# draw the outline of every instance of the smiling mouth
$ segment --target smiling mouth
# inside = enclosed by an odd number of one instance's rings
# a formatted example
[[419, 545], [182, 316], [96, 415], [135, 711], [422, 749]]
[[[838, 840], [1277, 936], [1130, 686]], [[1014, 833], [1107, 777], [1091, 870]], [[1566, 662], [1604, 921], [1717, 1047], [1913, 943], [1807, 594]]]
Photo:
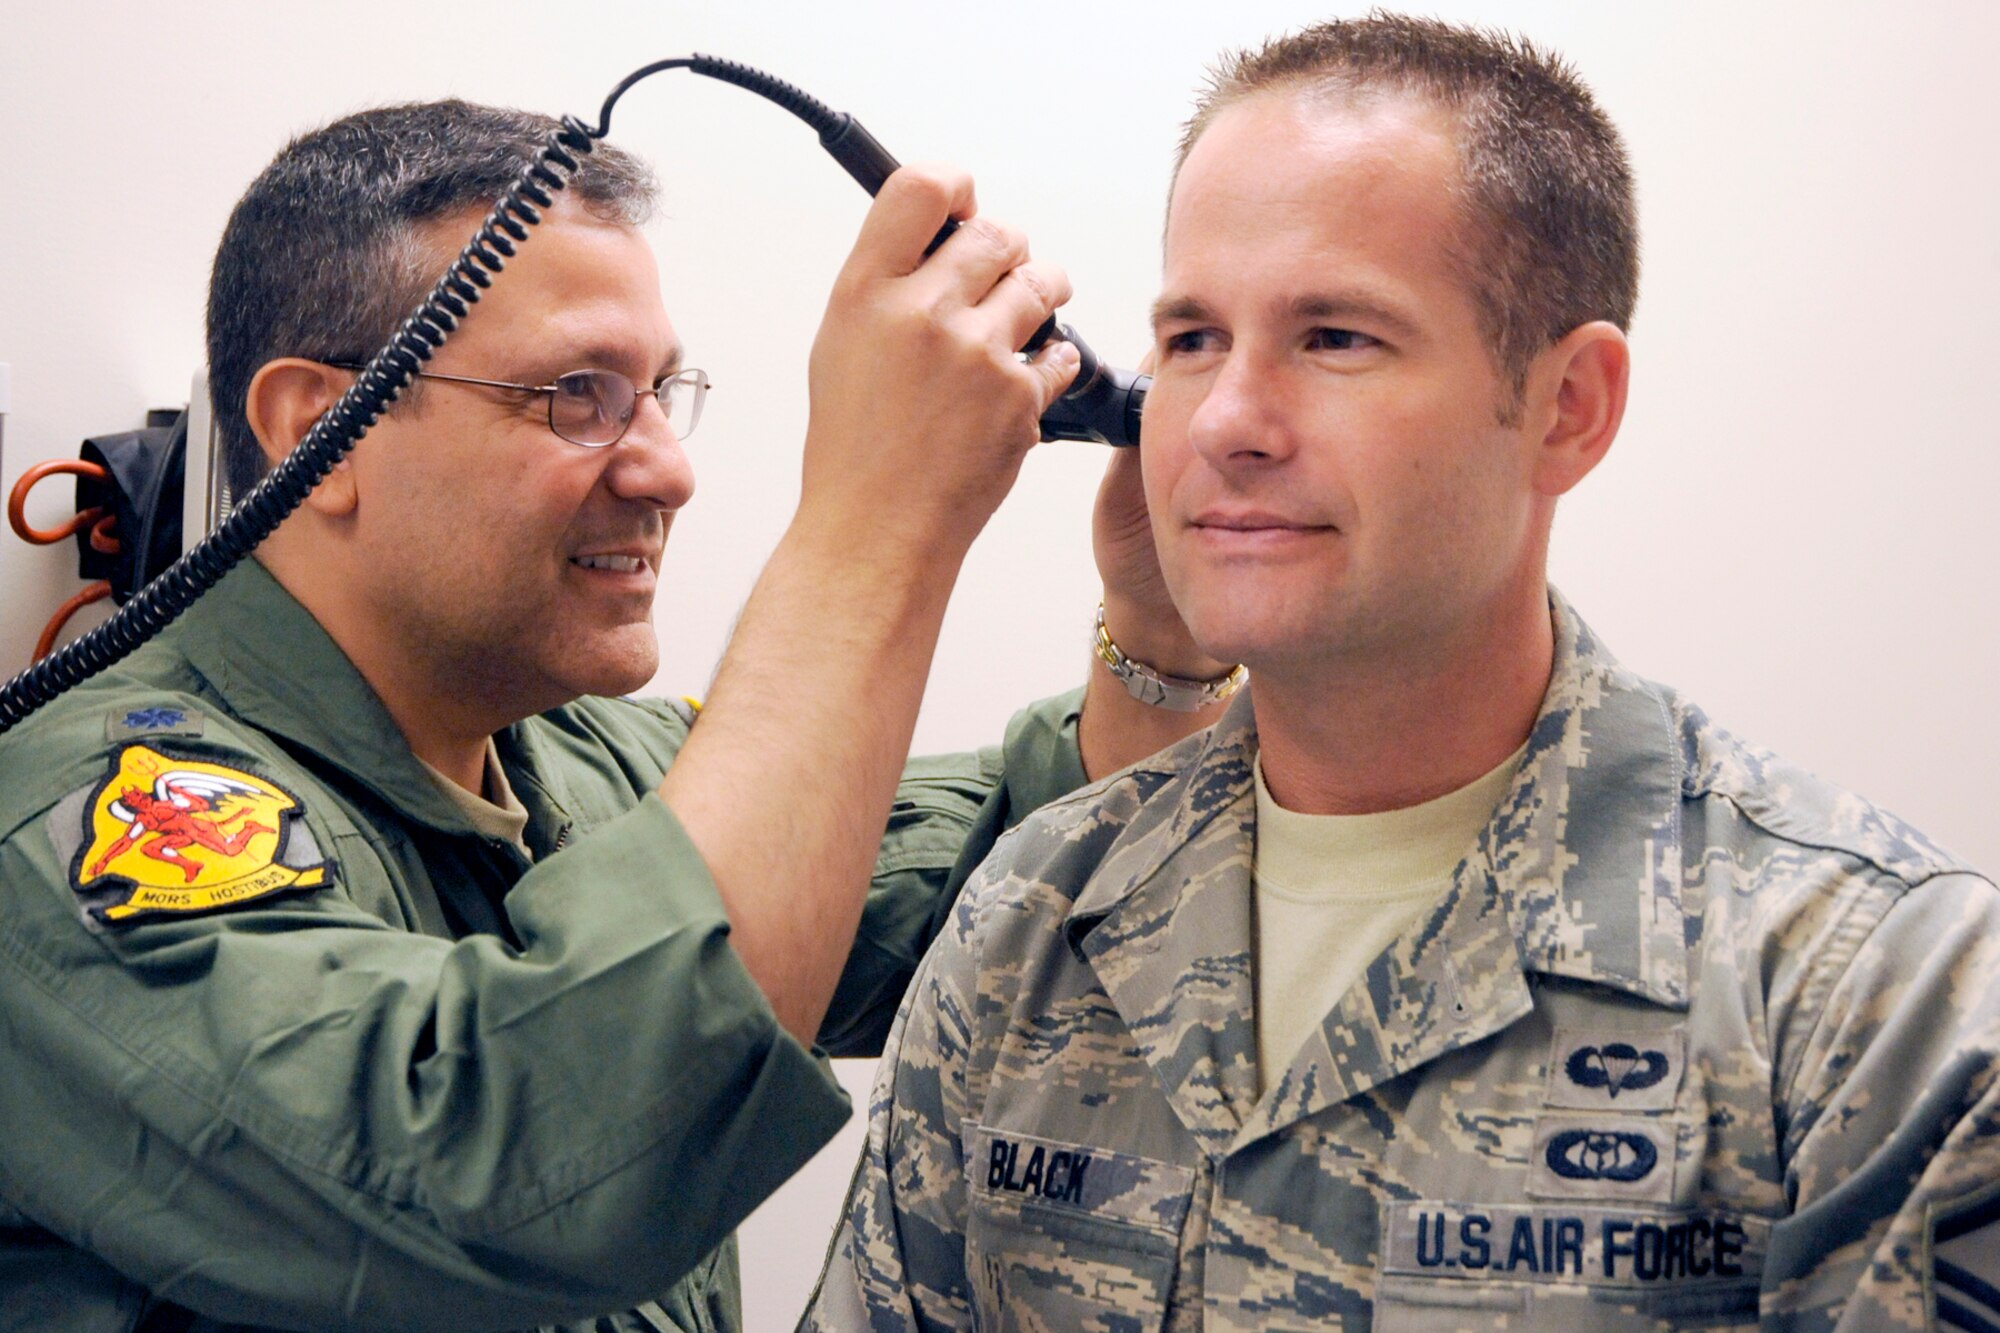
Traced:
[[647, 563], [642, 557], [619, 555], [585, 555], [571, 558], [570, 563], [585, 569], [600, 570], [629, 574], [638, 572], [647, 567]]

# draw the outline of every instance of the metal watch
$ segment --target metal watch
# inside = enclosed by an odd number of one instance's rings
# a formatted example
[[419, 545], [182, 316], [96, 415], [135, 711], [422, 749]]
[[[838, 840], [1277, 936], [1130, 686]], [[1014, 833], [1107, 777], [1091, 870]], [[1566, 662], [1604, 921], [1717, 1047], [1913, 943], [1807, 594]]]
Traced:
[[1194, 680], [1165, 675], [1146, 664], [1127, 657], [1110, 636], [1106, 625], [1104, 604], [1100, 601], [1096, 611], [1093, 646], [1096, 655], [1134, 698], [1145, 704], [1182, 712], [1195, 712], [1210, 704], [1226, 700], [1237, 692], [1248, 678], [1248, 669], [1240, 664], [1221, 677], [1207, 680]]

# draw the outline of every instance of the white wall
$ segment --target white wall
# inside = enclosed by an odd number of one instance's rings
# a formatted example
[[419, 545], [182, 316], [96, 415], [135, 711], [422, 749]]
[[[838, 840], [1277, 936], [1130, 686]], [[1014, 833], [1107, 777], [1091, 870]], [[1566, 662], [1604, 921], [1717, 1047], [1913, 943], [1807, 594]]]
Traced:
[[[1560, 520], [1555, 579], [1630, 664], [1688, 690], [1729, 726], [1885, 803], [1989, 868], [1999, 866], [2000, 612], [1993, 533], [2000, 240], [1993, 161], [2000, 9], [1987, 3], [1596, 5], [1458, 0], [1422, 10], [1513, 27], [1573, 57], [1628, 135], [1640, 182], [1647, 260], [1632, 404], [1620, 444]], [[74, 0], [12, 7], [0, 27], [0, 357], [15, 373], [1, 482], [183, 395], [201, 349], [202, 290], [215, 237], [239, 189], [291, 133], [371, 102], [456, 95], [594, 117], [608, 86], [642, 61], [697, 49], [760, 64], [857, 116], [904, 159], [945, 158], [975, 169], [987, 210], [1022, 225], [1076, 280], [1072, 319], [1112, 360], [1130, 364], [1144, 348], [1169, 147], [1204, 62], [1218, 49], [1353, 6], [1261, 0], [1223, 4], [665, 3], [202, 3], [156, 8]], [[660, 164], [668, 208], [656, 230], [673, 318], [718, 387], [692, 451], [702, 492], [676, 525], [662, 604], [663, 691], [699, 691], [741, 598], [790, 509], [805, 411], [803, 365], [824, 295], [865, 201], [789, 116], [733, 88], [669, 74], [622, 103], [613, 138]], [[917, 738], [922, 749], [965, 747], [996, 736], [1014, 702], [1079, 680], [1094, 584], [1085, 529], [1098, 452], [1054, 444], [1037, 455], [964, 573]], [[753, 1328], [780, 1328], [804, 1297], [854, 1149], [850, 1139], [755, 1219], [746, 1236]], [[30, 550], [0, 535], [0, 675], [19, 669], [43, 619], [76, 586], [68, 553]], [[54, 520], [54, 484], [33, 513]]]

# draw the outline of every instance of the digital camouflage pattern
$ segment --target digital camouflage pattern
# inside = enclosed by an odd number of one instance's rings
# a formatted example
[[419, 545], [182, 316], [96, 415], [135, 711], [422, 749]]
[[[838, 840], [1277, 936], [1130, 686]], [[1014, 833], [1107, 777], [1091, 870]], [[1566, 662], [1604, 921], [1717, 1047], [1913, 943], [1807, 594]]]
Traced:
[[1558, 598], [1556, 670], [1517, 777], [1437, 906], [1379, 957], [1260, 1096], [1252, 989], [1253, 713], [1245, 697], [1209, 732], [1046, 809], [1003, 840], [966, 892], [906, 1002], [874, 1095], [865, 1161], [807, 1326], [818, 1329], [1257, 1330], [2000, 1328], [2000, 892], [1919, 834], [1872, 806], [1731, 738], [1685, 700], [1622, 669]]

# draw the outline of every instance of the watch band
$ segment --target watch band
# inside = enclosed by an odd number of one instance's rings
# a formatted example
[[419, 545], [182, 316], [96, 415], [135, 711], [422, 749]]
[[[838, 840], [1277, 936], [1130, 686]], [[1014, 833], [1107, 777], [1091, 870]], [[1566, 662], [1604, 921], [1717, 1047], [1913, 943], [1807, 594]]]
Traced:
[[1093, 644], [1096, 655], [1134, 698], [1145, 704], [1182, 712], [1194, 712], [1210, 704], [1228, 699], [1238, 691], [1248, 678], [1248, 669], [1240, 663], [1222, 676], [1207, 680], [1194, 680], [1166, 675], [1124, 654], [1110, 636], [1106, 625], [1104, 604], [1100, 601], [1096, 611]]

